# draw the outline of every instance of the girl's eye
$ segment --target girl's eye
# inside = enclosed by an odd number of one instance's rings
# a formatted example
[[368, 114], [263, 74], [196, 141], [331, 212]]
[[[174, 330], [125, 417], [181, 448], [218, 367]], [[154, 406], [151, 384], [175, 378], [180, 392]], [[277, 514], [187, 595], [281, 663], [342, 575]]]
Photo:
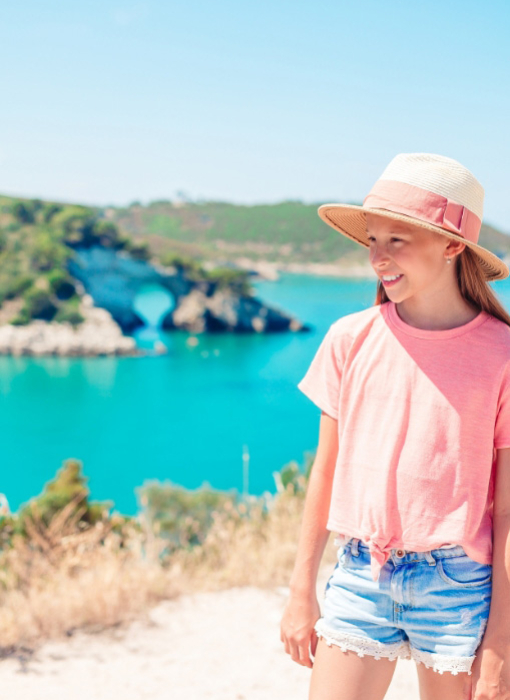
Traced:
[[[403, 239], [401, 239], [397, 237], [391, 237], [391, 241], [403, 242]], [[368, 236], [368, 239], [371, 243], [371, 241], [375, 241], [375, 238], [371, 236]]]

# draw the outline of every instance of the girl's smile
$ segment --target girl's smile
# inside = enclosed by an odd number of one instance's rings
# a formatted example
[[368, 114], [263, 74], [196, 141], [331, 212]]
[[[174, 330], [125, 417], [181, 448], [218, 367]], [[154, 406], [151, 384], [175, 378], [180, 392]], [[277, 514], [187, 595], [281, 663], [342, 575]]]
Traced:
[[386, 288], [395, 286], [401, 279], [404, 276], [401, 274], [392, 276], [384, 275], [380, 276], [383, 286]]

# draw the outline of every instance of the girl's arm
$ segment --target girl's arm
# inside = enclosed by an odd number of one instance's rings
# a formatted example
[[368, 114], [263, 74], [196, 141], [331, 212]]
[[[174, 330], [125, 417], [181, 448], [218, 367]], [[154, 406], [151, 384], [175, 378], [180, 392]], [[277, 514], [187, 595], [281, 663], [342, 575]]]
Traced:
[[295, 662], [312, 668], [313, 663], [310, 657], [310, 650], [314, 657], [318, 639], [313, 627], [321, 614], [320, 608], [316, 593], [316, 581], [320, 562], [330, 533], [326, 528], [330, 503], [333, 477], [338, 449], [338, 422], [323, 411], [321, 416], [318, 447], [308, 483], [295, 563], [290, 582], [290, 594], [283, 615], [280, 628], [280, 636], [286, 651]]
[[471, 680], [472, 690], [470, 697], [483, 697], [506, 698], [510, 688], [510, 448], [497, 449], [493, 518], [493, 550], [492, 595], [488, 623], [475, 659], [473, 663]]
[[497, 449], [493, 519], [493, 564], [492, 593], [490, 611], [485, 637], [501, 640], [503, 643], [510, 644], [510, 448]]
[[338, 449], [338, 422], [323, 411], [321, 415], [318, 446], [308, 483], [295, 563], [290, 582], [291, 595], [306, 595], [315, 594], [317, 576], [320, 563], [330, 533], [326, 528], [331, 497], [332, 484]]

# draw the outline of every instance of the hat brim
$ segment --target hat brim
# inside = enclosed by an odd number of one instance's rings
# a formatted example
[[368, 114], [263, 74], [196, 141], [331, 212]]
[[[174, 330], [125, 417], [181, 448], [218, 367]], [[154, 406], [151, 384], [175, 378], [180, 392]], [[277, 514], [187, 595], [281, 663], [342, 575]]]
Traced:
[[366, 213], [405, 222], [461, 242], [473, 250], [479, 259], [487, 281], [507, 278], [510, 274], [510, 270], [500, 258], [485, 248], [468, 240], [461, 236], [434, 225], [409, 216], [383, 209], [363, 207], [358, 205], [334, 204], [319, 205], [318, 214], [321, 219], [334, 229], [358, 243], [368, 248], [370, 244], [366, 232]]

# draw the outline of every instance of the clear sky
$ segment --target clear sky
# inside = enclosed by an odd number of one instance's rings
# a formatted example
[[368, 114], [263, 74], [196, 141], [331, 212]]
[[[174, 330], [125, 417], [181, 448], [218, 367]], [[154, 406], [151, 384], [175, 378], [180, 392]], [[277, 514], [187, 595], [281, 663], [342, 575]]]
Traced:
[[361, 201], [392, 157], [400, 152], [433, 152], [455, 158], [472, 170], [486, 190], [484, 220], [510, 233], [510, 82], [510, 6], [509, 2], [357, 0], [329, 2], [305, 0], [181, 0], [111, 1], [3, 0], [0, 24], [0, 56], [2, 95], [0, 110], [0, 193], [99, 204], [126, 204], [133, 200], [174, 199], [180, 190], [193, 199], [218, 199], [249, 204], [299, 198], [306, 202]]

